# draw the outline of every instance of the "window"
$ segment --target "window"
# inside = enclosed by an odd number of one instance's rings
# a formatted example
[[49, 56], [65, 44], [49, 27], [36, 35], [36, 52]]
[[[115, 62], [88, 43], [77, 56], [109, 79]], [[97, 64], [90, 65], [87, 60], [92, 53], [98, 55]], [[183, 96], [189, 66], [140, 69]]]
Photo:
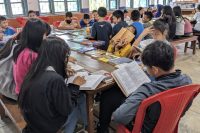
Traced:
[[164, 5], [164, 0], [158, 0], [158, 4]]
[[127, 8], [131, 8], [131, 0], [126, 0], [126, 6]]
[[40, 12], [43, 13], [50, 13], [50, 9], [49, 0], [39, 0]]
[[96, 10], [100, 7], [107, 7], [107, 0], [89, 0], [89, 7], [90, 11], [95, 10]]
[[40, 10], [41, 13], [56, 13], [70, 11], [79, 11], [79, 4], [78, 6], [79, 0], [39, 0]]
[[26, 0], [0, 0], [0, 15], [5, 15], [9, 17], [12, 17], [14, 15], [24, 15], [27, 6], [25, 6], [25, 4]]
[[109, 3], [110, 7], [109, 8], [110, 10], [117, 9], [117, 0], [109, 0]]
[[143, 7], [147, 7], [147, 0], [134, 0], [133, 7], [134, 8]]
[[157, 0], [149, 0], [149, 5], [155, 6], [156, 4], [157, 6]]
[[6, 15], [5, 4], [4, 5], [4, 0], [0, 0], [0, 11], [1, 9], [0, 15]]

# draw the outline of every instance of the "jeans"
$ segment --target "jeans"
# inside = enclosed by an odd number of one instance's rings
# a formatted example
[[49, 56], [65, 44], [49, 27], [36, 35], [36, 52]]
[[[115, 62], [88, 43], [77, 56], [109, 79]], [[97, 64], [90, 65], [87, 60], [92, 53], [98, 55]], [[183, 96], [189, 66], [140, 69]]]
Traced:
[[88, 123], [87, 120], [86, 104], [86, 97], [84, 93], [83, 92], [77, 100], [77, 106], [75, 106], [70, 115], [69, 115], [67, 120], [65, 124], [65, 129], [64, 133], [73, 133], [75, 129], [76, 125], [79, 119], [80, 120], [83, 122], [84, 126], [85, 127], [86, 127]]

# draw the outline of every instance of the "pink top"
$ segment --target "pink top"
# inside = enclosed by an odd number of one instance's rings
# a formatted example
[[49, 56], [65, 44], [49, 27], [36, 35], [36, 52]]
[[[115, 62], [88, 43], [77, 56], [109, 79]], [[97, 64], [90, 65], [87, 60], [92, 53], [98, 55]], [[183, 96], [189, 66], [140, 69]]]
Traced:
[[34, 52], [27, 48], [25, 48], [19, 55], [17, 59], [17, 61], [18, 62], [14, 63], [13, 69], [13, 73], [16, 87], [15, 90], [16, 94], [19, 94], [21, 86], [22, 83], [32, 64], [36, 59], [37, 57], [37, 53]]

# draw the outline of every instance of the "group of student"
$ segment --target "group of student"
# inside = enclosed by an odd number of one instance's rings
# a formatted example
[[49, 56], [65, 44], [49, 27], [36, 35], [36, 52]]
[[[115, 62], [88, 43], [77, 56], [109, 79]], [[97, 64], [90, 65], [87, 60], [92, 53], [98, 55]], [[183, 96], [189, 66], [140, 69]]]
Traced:
[[[91, 20], [88, 14], [84, 14], [83, 18], [79, 23], [73, 20], [73, 16], [71, 12], [66, 12], [66, 19], [59, 24], [58, 29], [69, 30], [82, 27], [92, 26], [91, 31], [91, 39], [106, 41], [104, 45], [99, 48], [107, 51], [122, 57], [128, 57], [134, 60], [135, 56], [138, 51], [138, 47], [142, 51], [140, 58], [148, 73], [153, 79], [150, 83], [146, 83], [141, 86], [127, 98], [121, 91], [116, 84], [107, 90], [101, 92], [100, 99], [100, 106], [99, 121], [97, 128], [97, 133], [108, 133], [109, 124], [111, 120], [117, 123], [124, 124], [130, 131], [134, 126], [134, 119], [141, 101], [153, 95], [163, 91], [192, 83], [191, 79], [186, 75], [182, 74], [181, 70], [175, 70], [174, 65], [176, 56], [174, 47], [170, 45], [170, 41], [176, 36], [177, 22], [181, 16], [176, 15], [181, 10], [174, 7], [174, 10], [169, 6], [162, 6], [162, 10], [158, 10], [155, 14], [150, 11], [144, 11], [143, 7], [138, 10], [132, 10], [130, 18], [127, 11], [116, 10], [112, 14], [112, 22], [114, 25], [113, 27], [110, 20], [106, 19], [107, 13], [107, 9], [102, 7], [92, 12], [93, 16]], [[13, 76], [15, 83], [15, 91], [18, 96], [18, 103], [27, 125], [22, 133], [55, 133], [64, 128], [66, 133], [70, 133], [74, 131], [78, 119], [82, 119], [86, 129], [87, 124], [85, 96], [83, 92], [79, 91], [79, 87], [86, 82], [84, 77], [78, 77], [70, 84], [66, 84], [65, 79], [73, 75], [67, 62], [75, 62], [74, 58], [70, 56], [70, 48], [66, 42], [58, 37], [50, 35], [51, 29], [49, 25], [42, 20], [38, 19], [34, 11], [30, 11], [28, 19], [21, 32], [15, 37], [10, 39], [0, 51], [0, 60], [6, 58], [11, 52], [13, 44], [17, 45], [14, 49], [12, 57], [13, 61]], [[146, 113], [141, 133], [148, 133], [152, 132], [159, 118], [160, 112], [160, 105], [157, 102], [149, 107]], [[121, 40], [113, 45], [110, 41], [122, 28], [126, 28], [135, 35], [134, 39], [130, 42], [126, 43], [126, 41]], [[12, 29], [8, 26], [6, 18], [1, 16], [0, 19], [0, 26], [3, 30], [3, 34], [10, 33]], [[199, 11], [194, 18], [199, 22]], [[129, 26], [125, 20], [130, 21], [133, 21]], [[159, 19], [152, 20], [155, 15]], [[13, 34], [16, 34], [13, 29]]]

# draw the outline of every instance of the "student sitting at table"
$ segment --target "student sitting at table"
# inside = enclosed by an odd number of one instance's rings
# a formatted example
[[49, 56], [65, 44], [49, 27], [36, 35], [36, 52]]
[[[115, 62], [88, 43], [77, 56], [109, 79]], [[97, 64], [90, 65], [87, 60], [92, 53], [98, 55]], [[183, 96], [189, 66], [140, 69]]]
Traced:
[[79, 90], [80, 85], [84, 84], [85, 82], [84, 78], [79, 76], [73, 80], [73, 83], [69, 84], [65, 84], [65, 78], [67, 78], [67, 74], [65, 70], [65, 63], [67, 64], [70, 53], [70, 49], [68, 45], [67, 45], [65, 41], [57, 37], [49, 37], [44, 40], [38, 53], [38, 56], [24, 80], [22, 85], [20, 95], [19, 93], [18, 103], [27, 124], [25, 128], [23, 129], [23, 133], [56, 133], [61, 129], [68, 117], [73, 108], [76, 104], [76, 100], [79, 96], [80, 91]]
[[98, 12], [99, 19], [98, 22], [94, 23], [92, 27], [91, 36], [92, 38], [96, 40], [105, 41], [105, 45], [100, 47], [100, 49], [105, 50], [107, 50], [111, 36], [112, 36], [112, 27], [110, 23], [105, 21], [105, 18], [107, 14], [107, 9], [104, 7], [99, 7]]
[[[155, 41], [147, 46], [144, 50], [142, 54], [142, 61], [144, 65], [147, 69], [148, 74], [154, 77], [155, 77], [155, 81], [151, 81], [150, 83], [145, 83], [142, 85], [126, 98], [125, 102], [118, 107], [114, 112], [112, 115], [112, 120], [117, 123], [124, 124], [131, 132], [134, 126], [134, 122], [133, 122], [137, 112], [138, 108], [143, 100], [149, 97], [164, 91], [178, 87], [190, 84], [192, 83], [191, 78], [186, 75], [181, 73], [181, 70], [175, 70], [174, 67], [174, 51], [172, 47], [166, 43], [162, 41]], [[159, 103], [154, 103], [148, 107], [148, 111], [146, 113], [141, 131], [141, 133], [152, 133], [155, 126], [159, 118], [161, 110], [161, 107]]]
[[200, 3], [197, 7], [197, 11], [194, 16], [193, 19], [194, 21], [195, 19], [196, 23], [193, 30], [195, 31], [193, 32], [200, 32]]
[[137, 32], [136, 36], [135, 37], [136, 40], [142, 32], [143, 32], [144, 28], [143, 24], [140, 22], [139, 23], [140, 19], [140, 12], [137, 10], [133, 10], [131, 13], [131, 18], [133, 22], [132, 25], [136, 28]]
[[185, 24], [184, 17], [183, 19], [182, 12], [180, 6], [175, 6], [174, 8], [173, 6], [173, 11], [176, 17], [176, 29], [175, 38], [180, 38], [184, 36], [184, 32]]
[[37, 18], [36, 12], [32, 10], [29, 10], [28, 13], [28, 18]]
[[169, 26], [169, 30], [168, 35], [169, 40], [173, 40], [175, 36], [176, 32], [176, 18], [172, 9], [171, 6], [164, 6], [162, 12], [162, 16], [161, 17], [167, 22]]
[[155, 14], [155, 18], [159, 18], [160, 17], [162, 13], [163, 5], [159, 4], [157, 6], [157, 10]]
[[80, 20], [80, 24], [81, 28], [88, 27], [92, 26], [94, 24], [92, 23], [94, 22], [90, 21], [90, 17], [89, 14], [85, 14], [84, 13], [83, 18], [84, 19]]
[[[134, 42], [132, 46], [132, 50], [129, 55], [129, 58], [134, 58], [136, 54], [137, 56], [138, 54], [138, 52], [140, 52], [144, 50], [146, 46], [153, 42], [157, 40], [166, 42], [166, 44], [169, 44], [168, 39], [168, 33], [169, 27], [167, 23], [163, 19], [159, 19], [154, 22], [152, 27], [146, 28], [142, 33]], [[152, 39], [148, 39], [144, 40], [142, 39], [148, 35], [151, 35], [152, 37]]]
[[64, 21], [62, 21], [58, 27], [58, 29], [63, 30], [73, 30], [79, 28], [80, 28], [80, 27], [79, 23], [73, 20], [72, 21], [73, 14], [72, 16], [72, 12], [66, 12], [65, 17], [66, 17]]
[[99, 18], [98, 19], [98, 14], [97, 10], [93, 10], [92, 13], [92, 20], [91, 20], [93, 23], [98, 22]]
[[127, 21], [125, 22], [130, 21], [131, 21], [129, 14], [127, 10], [124, 10], [124, 21]]
[[112, 36], [114, 36], [120, 31], [122, 27], [126, 27], [129, 25], [125, 22], [127, 21], [124, 21], [124, 14], [121, 10], [118, 10], [114, 11], [112, 15], [113, 21], [114, 25], [115, 24], [112, 31]]
[[0, 17], [0, 27], [2, 30], [4, 35], [7, 36], [11, 36], [15, 34], [16, 33], [15, 29], [9, 26], [8, 27], [8, 22], [6, 18], [7, 17], [1, 16]]
[[[144, 28], [147, 28], [153, 25], [153, 20], [152, 22], [153, 14], [152, 12], [144, 12], [144, 14], [142, 20]], [[143, 38], [145, 39], [151, 39], [152, 38], [151, 35], [147, 35], [147, 36]]]
[[139, 7], [138, 10], [140, 14], [140, 18], [143, 18], [143, 15], [145, 11], [143, 7]]

